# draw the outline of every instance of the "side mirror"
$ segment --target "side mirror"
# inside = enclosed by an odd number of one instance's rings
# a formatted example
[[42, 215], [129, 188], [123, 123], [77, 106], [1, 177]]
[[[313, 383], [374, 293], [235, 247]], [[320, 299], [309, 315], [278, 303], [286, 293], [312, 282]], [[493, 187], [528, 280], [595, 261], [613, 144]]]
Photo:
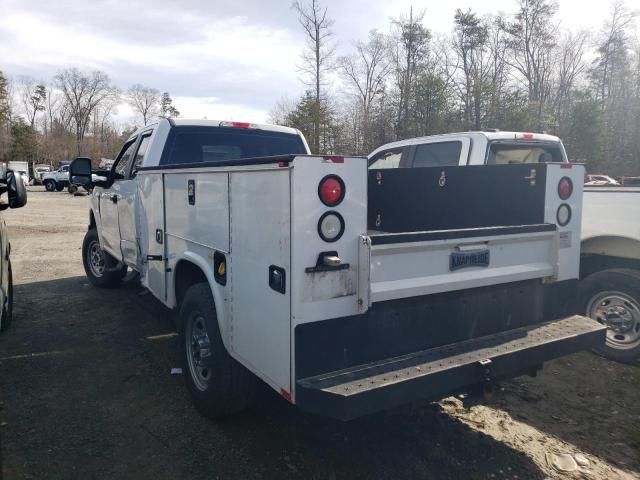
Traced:
[[21, 175], [9, 170], [6, 175], [7, 191], [9, 207], [12, 208], [19, 208], [25, 206], [27, 202], [27, 192]]
[[84, 157], [77, 157], [71, 164], [69, 168], [69, 178], [71, 184], [80, 185], [88, 189], [92, 187], [92, 163], [90, 158]]

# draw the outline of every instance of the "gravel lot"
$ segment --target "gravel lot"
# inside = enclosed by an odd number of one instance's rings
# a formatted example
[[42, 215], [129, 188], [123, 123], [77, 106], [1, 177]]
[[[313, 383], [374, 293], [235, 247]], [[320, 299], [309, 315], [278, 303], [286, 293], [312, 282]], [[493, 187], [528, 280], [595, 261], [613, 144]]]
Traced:
[[[434, 405], [418, 404], [346, 423], [304, 414], [264, 387], [254, 408], [241, 416], [218, 423], [203, 419], [192, 407], [180, 375], [170, 375], [170, 368], [177, 366], [176, 340], [169, 312], [131, 280], [118, 290], [100, 291], [90, 287], [83, 274], [80, 247], [88, 219], [88, 198], [46, 192], [35, 186], [29, 193], [29, 204], [21, 210], [3, 212], [9, 226], [15, 282], [15, 314], [13, 327], [0, 337], [0, 479], [126, 479], [307, 478], [330, 479], [409, 478], [496, 478], [529, 479], [560, 478], [615, 479], [640, 478], [640, 367], [619, 365], [585, 352], [549, 364], [537, 378], [521, 378], [502, 384], [488, 404], [466, 410], [453, 398]], [[554, 454], [583, 455], [589, 465], [569, 473], [561, 473], [553, 466]]]

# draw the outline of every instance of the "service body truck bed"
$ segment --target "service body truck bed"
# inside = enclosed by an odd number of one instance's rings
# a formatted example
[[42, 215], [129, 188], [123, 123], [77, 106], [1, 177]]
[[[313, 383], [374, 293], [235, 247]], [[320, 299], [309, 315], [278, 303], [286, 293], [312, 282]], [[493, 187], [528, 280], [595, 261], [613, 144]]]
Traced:
[[[473, 168], [422, 169], [419, 173], [406, 169], [384, 172], [368, 171], [366, 158], [306, 155], [299, 151], [256, 158], [210, 158], [229, 148], [210, 144], [220, 135], [301, 135], [294, 130], [268, 126], [186, 121], [171, 123], [164, 121], [132, 135], [133, 150], [147, 138], [142, 163], [94, 188], [90, 228], [85, 245], [85, 268], [92, 283], [101, 284], [90, 261], [98, 241], [110, 280], [125, 265], [140, 272], [143, 285], [165, 305], [178, 310], [186, 380], [198, 409], [211, 417], [229, 413], [245, 406], [256, 376], [304, 410], [348, 419], [421, 398], [432, 400], [486, 385], [498, 379], [537, 371], [544, 361], [604, 342], [604, 328], [587, 317], [542, 322], [542, 284], [578, 276], [578, 246], [559, 236], [555, 214], [562, 203], [575, 212], [580, 212], [582, 167], [551, 164], [495, 166], [476, 173]], [[563, 200], [556, 195], [559, 180], [569, 177], [575, 187], [570, 198]], [[195, 126], [206, 141], [193, 137], [198, 146], [175, 147]], [[188, 162], [165, 161], [177, 151], [191, 151]], [[580, 230], [580, 216], [574, 215], [569, 231], [577, 237]], [[392, 208], [404, 209], [402, 220], [389, 221]], [[84, 174], [78, 164], [71, 175]]]

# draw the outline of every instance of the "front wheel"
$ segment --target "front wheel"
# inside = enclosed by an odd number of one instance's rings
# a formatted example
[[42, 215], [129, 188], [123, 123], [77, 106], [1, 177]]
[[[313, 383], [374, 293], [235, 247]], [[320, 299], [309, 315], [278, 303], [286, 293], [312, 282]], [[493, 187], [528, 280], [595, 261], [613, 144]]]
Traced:
[[596, 351], [606, 357], [616, 361], [625, 362], [631, 362], [640, 357], [640, 271], [628, 269], [612, 269], [594, 273], [585, 278], [580, 285], [580, 298], [586, 315], [596, 320], [607, 327], [607, 335], [605, 345], [598, 347]]
[[8, 329], [11, 324], [13, 315], [13, 283], [11, 263], [8, 259], [8, 273], [7, 292], [0, 319], [0, 331], [4, 331]]
[[197, 410], [207, 418], [217, 418], [231, 415], [245, 409], [253, 400], [257, 381], [253, 374], [247, 370], [228, 354], [222, 340], [218, 324], [214, 301], [210, 287], [207, 283], [198, 283], [188, 289], [182, 302], [179, 314], [179, 342], [186, 384]]
[[46, 191], [51, 192], [55, 191], [56, 189], [56, 182], [52, 180], [46, 180], [45, 179], [44, 184]]
[[94, 286], [101, 288], [113, 288], [120, 284], [127, 271], [127, 267], [119, 265], [119, 262], [101, 248], [97, 232], [95, 229], [89, 229], [86, 234], [83, 243], [82, 252], [84, 269], [89, 280]]

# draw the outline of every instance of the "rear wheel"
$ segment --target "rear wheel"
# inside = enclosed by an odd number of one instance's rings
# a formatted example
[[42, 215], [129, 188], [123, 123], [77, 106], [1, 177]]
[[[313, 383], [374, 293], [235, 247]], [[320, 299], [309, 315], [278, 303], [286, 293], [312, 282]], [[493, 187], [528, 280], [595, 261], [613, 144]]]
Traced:
[[64, 189], [64, 185], [60, 184], [56, 184], [55, 189], [55, 190], [59, 192], [63, 190]]
[[605, 344], [595, 350], [610, 359], [622, 362], [631, 362], [640, 357], [640, 271], [628, 269], [613, 269], [594, 273], [585, 278], [580, 284], [580, 297], [585, 313], [607, 327], [607, 336]]
[[8, 329], [12, 322], [13, 310], [13, 284], [11, 263], [8, 259], [8, 276], [7, 293], [4, 304], [2, 312], [0, 319], [0, 331], [4, 331]]
[[67, 191], [68, 189], [68, 193], [73, 194], [75, 194], [78, 190], [78, 186], [74, 185], [69, 185]]
[[126, 265], [119, 265], [119, 262], [101, 248], [97, 232], [94, 228], [87, 231], [84, 239], [82, 251], [84, 268], [89, 281], [95, 286], [101, 288], [113, 288], [120, 284], [127, 271]]
[[227, 353], [220, 334], [213, 296], [208, 283], [198, 283], [188, 288], [181, 306], [179, 316], [180, 323], [179, 327], [180, 347], [186, 384], [196, 407], [199, 412], [209, 418], [219, 418], [239, 412], [252, 403], [257, 382], [253, 374], [247, 370]]
[[56, 190], [56, 182], [52, 180], [45, 180], [43, 183], [45, 187], [46, 191], [52, 192]]

